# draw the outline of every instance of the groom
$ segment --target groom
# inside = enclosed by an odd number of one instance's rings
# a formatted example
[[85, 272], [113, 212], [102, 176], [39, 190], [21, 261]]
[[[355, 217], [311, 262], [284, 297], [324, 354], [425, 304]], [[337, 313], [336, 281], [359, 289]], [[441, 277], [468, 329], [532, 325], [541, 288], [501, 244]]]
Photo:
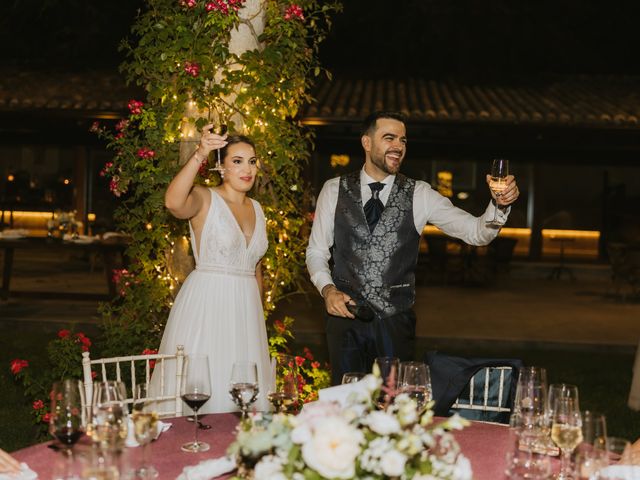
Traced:
[[[506, 221], [510, 205], [519, 195], [515, 179], [509, 175], [506, 188], [499, 197], [495, 195], [482, 216], [476, 217], [458, 208], [423, 181], [411, 179], [399, 173], [406, 151], [407, 141], [405, 123], [401, 114], [393, 112], [375, 112], [364, 120], [361, 141], [365, 154], [365, 163], [361, 170], [327, 181], [319, 194], [312, 231], [306, 254], [306, 262], [312, 281], [325, 300], [326, 312], [326, 330], [332, 373], [332, 384], [339, 384], [345, 371], [370, 372], [375, 356], [395, 356], [407, 361], [413, 357], [416, 321], [413, 305], [415, 298], [415, 273], [420, 235], [427, 222], [435, 225], [448, 235], [461, 239], [470, 245], [487, 245], [497, 236], [499, 228], [487, 225], [497, 208], [497, 219], [502, 225]], [[330, 257], [333, 261], [333, 269], [329, 268]]]

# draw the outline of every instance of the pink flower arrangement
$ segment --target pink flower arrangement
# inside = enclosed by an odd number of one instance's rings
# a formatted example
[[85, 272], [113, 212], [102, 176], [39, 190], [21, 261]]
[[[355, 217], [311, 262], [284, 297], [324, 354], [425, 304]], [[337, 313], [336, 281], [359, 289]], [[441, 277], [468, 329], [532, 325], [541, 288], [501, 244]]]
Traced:
[[189, 75], [195, 78], [199, 75], [200, 71], [200, 67], [198, 63], [194, 62], [186, 61], [184, 65], [184, 71]]
[[284, 19], [287, 20], [291, 20], [296, 18], [300, 20], [304, 20], [304, 16], [303, 9], [299, 6], [295, 4], [291, 4], [286, 10], [284, 15]]
[[15, 359], [11, 361], [10, 366], [11, 372], [15, 375], [16, 375], [29, 366], [29, 362], [27, 360], [19, 359]]
[[144, 104], [143, 102], [133, 99], [128, 102], [128, 107], [130, 111], [130, 113], [134, 115], [138, 115], [142, 113], [142, 108]]

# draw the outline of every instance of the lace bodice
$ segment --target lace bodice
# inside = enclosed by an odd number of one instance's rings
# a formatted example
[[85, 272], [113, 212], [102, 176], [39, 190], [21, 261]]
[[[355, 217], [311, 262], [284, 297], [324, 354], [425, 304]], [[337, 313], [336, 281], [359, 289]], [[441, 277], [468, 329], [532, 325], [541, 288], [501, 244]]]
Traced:
[[251, 200], [255, 212], [256, 220], [253, 236], [245, 241], [245, 236], [228, 206], [222, 197], [211, 188], [211, 202], [202, 231], [199, 252], [196, 248], [195, 236], [190, 225], [192, 247], [197, 270], [213, 270], [249, 274], [253, 274], [257, 263], [267, 250], [268, 244], [266, 233], [266, 221], [262, 210], [258, 202], [252, 199]]

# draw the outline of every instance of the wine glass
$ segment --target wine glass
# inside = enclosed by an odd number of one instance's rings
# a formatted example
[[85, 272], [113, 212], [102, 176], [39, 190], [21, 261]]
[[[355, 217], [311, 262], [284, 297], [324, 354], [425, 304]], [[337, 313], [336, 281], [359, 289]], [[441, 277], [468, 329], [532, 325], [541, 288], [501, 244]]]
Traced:
[[361, 380], [366, 375], [362, 372], [348, 372], [344, 373], [340, 384], [344, 384], [355, 383]]
[[563, 383], [556, 383], [549, 386], [547, 408], [548, 408], [549, 424], [551, 421], [552, 409], [555, 402], [557, 398], [571, 398], [575, 399], [576, 405], [579, 405], [578, 387], [575, 385]]
[[571, 463], [571, 455], [574, 449], [581, 443], [583, 438], [582, 429], [582, 417], [578, 405], [577, 399], [568, 397], [560, 397], [555, 399], [552, 411], [552, 418], [551, 437], [553, 441], [561, 450], [561, 464], [560, 471], [556, 477], [557, 479], [562, 480], [574, 478]]
[[584, 411], [582, 417], [582, 424], [583, 442], [579, 445], [575, 463], [575, 471], [578, 478], [590, 478], [596, 474], [600, 469], [608, 466], [606, 420], [603, 414], [591, 411]]
[[295, 357], [284, 354], [278, 354], [272, 358], [272, 368], [275, 374], [274, 376], [275, 382], [270, 386], [270, 390], [267, 397], [269, 401], [273, 406], [276, 412], [285, 413], [292, 413], [296, 411], [298, 400], [298, 369]]
[[432, 395], [431, 380], [429, 368], [425, 363], [421, 362], [408, 361], [400, 363], [400, 375], [398, 387], [399, 392], [406, 394], [416, 402], [418, 411], [423, 411], [426, 407], [427, 403], [432, 399]]
[[[227, 124], [217, 124], [212, 127], [211, 130], [212, 133], [222, 136], [227, 132]], [[217, 154], [216, 166], [211, 170], [217, 171], [222, 174], [224, 168], [222, 165], [221, 158], [220, 149], [216, 149], [216, 156]]]
[[112, 451], [119, 451], [123, 448], [127, 435], [128, 410], [125, 403], [126, 397], [126, 388], [123, 382], [117, 381], [94, 382], [92, 405], [92, 436], [95, 441], [99, 443], [102, 449]]
[[72, 448], [84, 433], [82, 406], [84, 403], [84, 389], [82, 383], [77, 380], [67, 379], [54, 383], [50, 395], [51, 404], [50, 409], [51, 413], [49, 427], [49, 431], [62, 445], [66, 457], [64, 463], [60, 462], [60, 468], [64, 470], [64, 478], [72, 478], [73, 461]]
[[62, 445], [66, 450], [71, 449], [82, 436], [85, 431], [83, 424], [82, 406], [84, 403], [84, 389], [82, 383], [77, 380], [68, 379], [54, 383], [51, 393], [51, 412], [49, 428], [51, 433]]
[[385, 409], [391, 402], [397, 392], [397, 388], [399, 372], [399, 367], [400, 363], [399, 358], [387, 356], [388, 357], [377, 357], [374, 361], [374, 373], [376, 370], [380, 373], [380, 377], [382, 380], [382, 385], [380, 393], [375, 401], [376, 405], [379, 409]]
[[182, 394], [181, 399], [194, 411], [195, 437], [194, 442], [188, 442], [180, 446], [182, 450], [188, 452], [203, 452], [209, 450], [210, 447], [208, 443], [198, 441], [198, 410], [211, 398], [211, 381], [208, 357], [207, 355], [191, 355], [185, 358], [181, 390]]
[[[500, 197], [502, 193], [507, 187], [506, 180], [509, 173], [509, 161], [506, 159], [494, 159], [492, 163], [490, 176], [489, 187], [496, 197]], [[485, 222], [489, 225], [502, 225], [498, 222], [497, 215], [497, 205], [494, 211], [494, 215], [492, 220]]]
[[556, 449], [554, 445], [550, 444], [548, 427], [546, 422], [547, 406], [547, 377], [545, 368], [534, 366], [524, 367], [519, 370], [513, 410], [510, 420], [510, 425], [515, 431], [518, 437], [519, 446], [526, 450], [533, 450], [545, 453], [549, 447]]
[[259, 394], [259, 389], [257, 377], [257, 367], [255, 362], [235, 362], [232, 367], [232, 372], [230, 382], [230, 389], [229, 393], [232, 399], [241, 410], [242, 414], [242, 419], [245, 420], [247, 416], [249, 406], [256, 400]]
[[135, 388], [132, 407], [132, 419], [135, 439], [142, 447], [142, 459], [141, 466], [135, 472], [136, 478], [153, 479], [158, 477], [159, 473], [155, 467], [149, 462], [149, 454], [150, 444], [157, 432], [158, 413], [150, 409], [150, 402], [148, 400], [148, 384], [138, 384]]

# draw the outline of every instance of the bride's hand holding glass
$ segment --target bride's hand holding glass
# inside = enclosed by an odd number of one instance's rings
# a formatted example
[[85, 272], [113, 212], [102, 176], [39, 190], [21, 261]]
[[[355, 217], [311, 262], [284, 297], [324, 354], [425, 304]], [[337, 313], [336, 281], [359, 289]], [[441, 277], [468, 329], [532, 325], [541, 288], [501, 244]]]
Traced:
[[[226, 137], [227, 139], [227, 129], [226, 125], [218, 125], [212, 123], [205, 125], [202, 129], [200, 142], [194, 154], [195, 159], [201, 164], [207, 160], [211, 151], [216, 150], [219, 152], [220, 149], [227, 145]], [[216, 169], [221, 167], [221, 161], [218, 154]]]

